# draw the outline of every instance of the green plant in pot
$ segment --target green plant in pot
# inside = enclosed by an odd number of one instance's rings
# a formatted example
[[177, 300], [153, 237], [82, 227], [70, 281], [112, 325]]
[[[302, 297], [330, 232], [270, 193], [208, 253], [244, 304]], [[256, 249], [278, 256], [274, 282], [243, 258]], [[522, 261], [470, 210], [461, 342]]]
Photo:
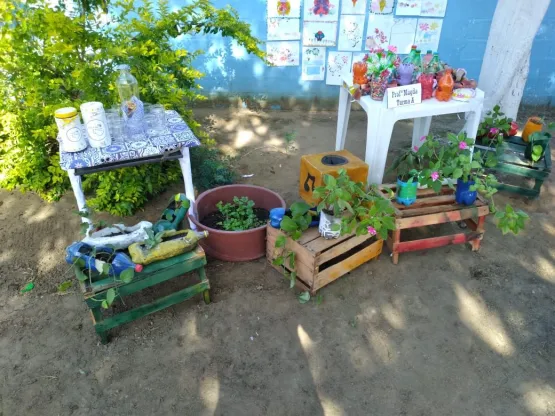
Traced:
[[551, 136], [550, 132], [555, 129], [555, 123], [549, 123], [548, 128], [546, 128], [550, 131], [544, 131], [532, 133], [529, 137], [529, 141], [526, 146], [525, 151], [525, 157], [535, 163], [539, 162], [543, 158], [550, 142], [552, 136]]
[[155, 234], [166, 230], [178, 230], [186, 216], [187, 212], [190, 207], [190, 202], [184, 193], [180, 193], [174, 195], [170, 200], [166, 209], [162, 213], [160, 220], [156, 222], [153, 227]]
[[483, 140], [486, 139], [495, 142], [499, 144], [503, 142], [503, 137], [512, 136], [516, 134], [518, 126], [511, 118], [505, 116], [505, 113], [502, 112], [500, 106], [496, 104], [493, 109], [487, 112], [486, 116], [479, 126], [478, 130], [477, 137]]

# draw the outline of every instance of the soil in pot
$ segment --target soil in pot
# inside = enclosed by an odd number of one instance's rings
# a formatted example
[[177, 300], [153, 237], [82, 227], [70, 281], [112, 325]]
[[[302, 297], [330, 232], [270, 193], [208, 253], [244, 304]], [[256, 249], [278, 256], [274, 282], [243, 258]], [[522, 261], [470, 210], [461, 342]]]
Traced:
[[[225, 231], [222, 225], [218, 224], [224, 221], [225, 217], [223, 215], [220, 211], [215, 211], [206, 215], [200, 222], [204, 225], [211, 228], [220, 230]], [[265, 222], [269, 219], [269, 211], [263, 208], [254, 207], [253, 210], [254, 213], [259, 220]]]

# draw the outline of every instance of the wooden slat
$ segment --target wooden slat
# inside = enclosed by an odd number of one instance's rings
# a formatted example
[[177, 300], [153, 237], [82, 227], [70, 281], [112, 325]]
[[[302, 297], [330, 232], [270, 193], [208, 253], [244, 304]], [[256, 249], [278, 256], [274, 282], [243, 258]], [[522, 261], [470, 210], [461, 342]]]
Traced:
[[460, 233], [452, 235], [422, 239], [411, 241], [407, 241], [393, 244], [393, 251], [397, 253], [401, 253], [413, 251], [430, 249], [444, 246], [465, 243], [482, 237], [482, 233], [473, 232], [471, 233]]
[[468, 218], [484, 216], [489, 214], [489, 207], [483, 206], [478, 207], [474, 206], [474, 207], [465, 208], [455, 211], [445, 212], [406, 218], [399, 218], [395, 220], [396, 226], [398, 229], [402, 229], [418, 227], [429, 225], [458, 221]]
[[413, 217], [445, 212], [460, 210], [461, 206], [457, 204], [452, 205], [442, 205], [435, 207], [428, 207], [405, 211], [403, 215], [400, 216], [400, 218], [409, 218]]
[[[292, 270], [289, 266], [289, 263], [285, 264], [287, 271], [296, 271], [298, 276], [308, 285], [312, 285], [314, 278], [318, 271], [318, 269], [313, 267], [312, 268], [303, 263], [299, 261], [299, 253], [296, 252], [296, 259], [295, 266]], [[283, 270], [279, 267], [272, 264], [272, 261], [276, 258], [274, 252], [267, 250], [266, 254], [269, 261], [272, 266], [282, 274], [283, 274]]]
[[464, 220], [467, 225], [472, 231], [476, 231], [478, 226], [476, 222], [471, 219], [466, 219]]
[[[302, 291], [309, 291], [312, 289], [311, 288], [308, 284], [304, 282], [303, 278], [297, 274], [297, 277], [295, 286]], [[280, 273], [283, 279], [282, 269], [280, 267], [274, 266], [270, 261], [270, 266]]]
[[341, 244], [337, 245], [329, 250], [323, 252], [318, 256], [316, 258], [316, 264], [320, 265], [339, 256], [344, 253], [354, 248], [369, 239], [375, 238], [367, 233], [366, 235], [357, 236], [350, 239], [346, 241]]
[[321, 237], [304, 245], [313, 255], [317, 255], [324, 251], [329, 249], [339, 244], [348, 239], [352, 238], [354, 234], [348, 234], [337, 237], [337, 239], [325, 239]]
[[543, 179], [549, 176], [550, 172], [543, 170], [538, 170], [526, 167], [509, 164], [505, 163], [502, 163], [491, 169], [495, 171], [507, 173], [536, 179]]
[[318, 227], [312, 227], [305, 231], [297, 242], [301, 245], [303, 245], [320, 237], [320, 233], [319, 232]]
[[499, 184], [495, 187], [500, 191], [505, 191], [515, 193], [526, 197], [530, 197], [533, 198], [538, 196], [540, 192], [536, 190], [522, 187], [514, 185], [502, 183]]
[[315, 264], [314, 257], [304, 247], [297, 242], [288, 237], [282, 232], [268, 225], [267, 234], [267, 242], [266, 240], [267, 253], [270, 253], [270, 258], [274, 259], [276, 257], [275, 250], [282, 250], [275, 247], [275, 242], [277, 237], [281, 235], [286, 236], [286, 244], [285, 248], [296, 253], [296, 261], [304, 264], [308, 270], [315, 270]]
[[[454, 190], [449, 187], [450, 186], [444, 185], [441, 189], [439, 193], [436, 193], [433, 189], [429, 188], [423, 189], [418, 189], [417, 192], [417, 197], [419, 198], [423, 197], [441, 195], [454, 194]], [[384, 187], [389, 188], [395, 191], [397, 187], [397, 184], [386, 184], [378, 187], [381, 191]]]
[[398, 206], [403, 216], [410, 214], [413, 210], [421, 208], [430, 207], [445, 206], [452, 205], [456, 204], [454, 195], [443, 195], [439, 196], [430, 197], [422, 198], [417, 198], [415, 202], [409, 206], [395, 204], [395, 206]]
[[314, 285], [312, 289], [312, 293], [347, 273], [351, 271], [370, 260], [376, 257], [381, 253], [383, 245], [383, 240], [378, 240], [374, 243], [337, 264], [328, 268], [317, 275]]

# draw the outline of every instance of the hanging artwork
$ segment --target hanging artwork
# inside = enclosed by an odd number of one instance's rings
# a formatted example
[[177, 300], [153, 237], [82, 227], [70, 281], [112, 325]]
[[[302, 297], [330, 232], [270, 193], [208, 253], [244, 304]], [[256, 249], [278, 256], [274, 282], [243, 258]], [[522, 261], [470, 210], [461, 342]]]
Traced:
[[367, 6], [367, 0], [343, 0], [342, 5], [342, 14], [359, 14], [363, 15], [366, 14]]
[[422, 0], [421, 16], [436, 17], [444, 17], [446, 12], [447, 6], [447, 0]]
[[398, 0], [397, 4], [396, 13], [397, 16], [416, 16], [420, 15], [421, 11], [421, 4], [422, 0]]
[[268, 18], [273, 17], [279, 17], [300, 18], [300, 0], [267, 0], [267, 14]]
[[[304, 0], [304, 20], [338, 21], [339, 9], [339, 0]], [[345, 0], [350, 1], [352, 0]]]
[[370, 12], [373, 14], [393, 14], [394, 7], [395, 5], [395, 0], [369, 0], [371, 1], [370, 6]]
[[415, 33], [418, 19], [404, 18], [395, 18], [392, 26], [389, 44], [396, 46], [399, 54], [409, 54], [411, 47], [415, 42]]
[[302, 60], [302, 80], [313, 81], [323, 81], [325, 77], [325, 69], [326, 47], [303, 47]]
[[298, 66], [300, 58], [300, 49], [299, 42], [285, 41], [287, 42], [267, 42], [266, 46], [267, 51], [267, 55], [268, 61], [272, 64], [276, 66]]
[[337, 28], [337, 22], [321, 21], [303, 21], [303, 46], [336, 46]]
[[267, 41], [278, 40], [296, 40], [300, 39], [300, 19], [296, 18], [268, 18], [267, 23], [267, 30], [268, 28], [267, 37]]
[[359, 51], [362, 49], [363, 43], [364, 24], [365, 16], [363, 15], [342, 15], [340, 19], [338, 42], [338, 49], [348, 51]]
[[368, 50], [378, 48], [387, 49], [390, 43], [390, 36], [394, 21], [393, 15], [378, 15], [370, 14], [368, 26], [365, 41], [365, 49]]
[[428, 50], [437, 51], [438, 49], [441, 34], [443, 19], [431, 19], [419, 18], [416, 33], [415, 43], [422, 51]]
[[337, 52], [333, 51], [328, 53], [327, 69], [326, 74], [326, 85], [342, 85], [342, 81], [343, 77], [350, 77], [352, 58], [352, 52]]
[[362, 62], [367, 54], [367, 52], [357, 52], [353, 53], [353, 56], [351, 68], [351, 73], [352, 71], [352, 66], [353, 66], [355, 62]]

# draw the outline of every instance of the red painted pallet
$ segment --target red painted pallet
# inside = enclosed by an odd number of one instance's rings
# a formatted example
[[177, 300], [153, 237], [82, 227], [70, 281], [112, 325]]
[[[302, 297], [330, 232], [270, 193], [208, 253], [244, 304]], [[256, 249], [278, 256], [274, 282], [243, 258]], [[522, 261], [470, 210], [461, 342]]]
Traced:
[[[418, 190], [416, 202], [408, 207], [392, 201], [395, 211], [395, 218], [396, 230], [390, 233], [386, 243], [392, 254], [392, 263], [397, 264], [400, 253], [433, 248], [454, 244], [471, 243], [473, 251], [478, 251], [485, 231], [484, 225], [486, 216], [490, 213], [487, 202], [479, 195], [473, 206], [465, 206], [457, 204], [455, 200], [454, 190], [445, 185], [439, 194], [430, 189], [424, 189]], [[469, 226], [470, 232], [449, 235], [408, 241], [401, 241], [401, 230], [409, 229], [437, 224], [464, 221]], [[396, 190], [397, 184], [381, 185], [380, 190], [387, 196], [387, 189]], [[477, 221], [472, 220], [477, 217]]]

